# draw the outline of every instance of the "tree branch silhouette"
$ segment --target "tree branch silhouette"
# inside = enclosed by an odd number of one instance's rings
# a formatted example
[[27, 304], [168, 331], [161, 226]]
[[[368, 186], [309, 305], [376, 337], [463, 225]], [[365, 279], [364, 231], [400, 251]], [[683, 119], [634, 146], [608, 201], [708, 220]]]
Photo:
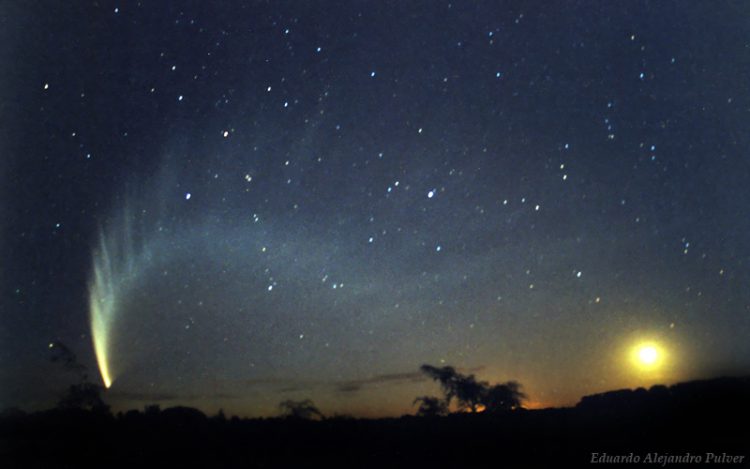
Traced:
[[[487, 381], [478, 381], [474, 375], [464, 375], [458, 372], [452, 366], [437, 367], [424, 363], [419, 369], [428, 376], [439, 383], [445, 396], [444, 403], [446, 410], [455, 397], [459, 410], [474, 413], [481, 411], [496, 413], [520, 408], [522, 401], [527, 397], [520, 391], [521, 385], [517, 382], [511, 381], [501, 384], [490, 385]], [[414, 403], [422, 401], [422, 405], [433, 405], [434, 403], [427, 404], [424, 398], [417, 398]], [[426, 407], [426, 411], [431, 410]]]

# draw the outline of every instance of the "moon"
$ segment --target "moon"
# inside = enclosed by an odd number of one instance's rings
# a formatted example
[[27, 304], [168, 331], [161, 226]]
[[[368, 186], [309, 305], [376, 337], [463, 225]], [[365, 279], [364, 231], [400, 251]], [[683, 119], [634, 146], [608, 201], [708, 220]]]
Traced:
[[647, 345], [640, 348], [638, 353], [640, 362], [645, 366], [650, 366], [654, 364], [658, 360], [659, 356], [657, 349], [653, 346]]
[[631, 359], [635, 367], [643, 371], [649, 371], [658, 369], [662, 366], [665, 358], [665, 353], [663, 348], [658, 344], [651, 342], [643, 342], [636, 345], [632, 350]]

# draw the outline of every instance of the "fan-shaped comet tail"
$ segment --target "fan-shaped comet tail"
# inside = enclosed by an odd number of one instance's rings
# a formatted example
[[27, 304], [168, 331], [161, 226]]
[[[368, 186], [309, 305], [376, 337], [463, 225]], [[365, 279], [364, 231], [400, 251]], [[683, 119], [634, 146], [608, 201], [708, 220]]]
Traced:
[[114, 331], [122, 305], [123, 300], [132, 290], [144, 265], [150, 257], [147, 249], [142, 246], [137, 251], [134, 247], [135, 241], [141, 236], [135, 236], [131, 226], [130, 212], [126, 209], [121, 217], [114, 220], [114, 224], [110, 229], [101, 231], [98, 249], [94, 250], [92, 274], [89, 283], [89, 315], [92, 340], [100, 373], [105, 386], [109, 388], [117, 375], [113, 365], [113, 339]]
[[109, 348], [111, 340], [110, 338], [117, 308], [117, 286], [109, 250], [102, 234], [99, 250], [94, 255], [93, 275], [89, 285], [89, 309], [91, 333], [98, 366], [105, 386], [109, 388], [112, 384], [113, 376], [110, 366], [110, 357]]

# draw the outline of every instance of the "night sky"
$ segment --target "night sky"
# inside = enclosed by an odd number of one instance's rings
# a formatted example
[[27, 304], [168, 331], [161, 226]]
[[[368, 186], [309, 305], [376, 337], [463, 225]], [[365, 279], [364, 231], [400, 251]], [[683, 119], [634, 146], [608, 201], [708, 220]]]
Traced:
[[[441, 391], [418, 371], [421, 364], [448, 365], [491, 382], [520, 381], [532, 407], [572, 405], [583, 395], [607, 390], [750, 372], [750, 130], [750, 7], [744, 2], [243, 2], [40, 1], [0, 3], [0, 285], [0, 407], [48, 408], [76, 378], [50, 359], [50, 344], [64, 342], [88, 368], [92, 382], [111, 385], [104, 397], [117, 411], [159, 402], [247, 416], [275, 415], [280, 400], [311, 398], [324, 413], [381, 416], [414, 413], [413, 398]], [[642, 343], [652, 346], [644, 364], [632, 356]]]

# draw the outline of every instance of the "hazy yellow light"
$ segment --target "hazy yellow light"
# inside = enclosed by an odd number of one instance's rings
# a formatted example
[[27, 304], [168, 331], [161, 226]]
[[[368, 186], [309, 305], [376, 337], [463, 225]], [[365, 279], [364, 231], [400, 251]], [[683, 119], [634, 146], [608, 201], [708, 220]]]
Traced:
[[639, 359], [643, 365], [653, 365], [657, 361], [658, 357], [658, 353], [657, 349], [653, 346], [645, 346], [639, 349]]
[[663, 364], [665, 357], [664, 349], [657, 344], [648, 342], [650, 343], [640, 343], [634, 347], [631, 357], [635, 366], [642, 370], [654, 370], [660, 367]]

